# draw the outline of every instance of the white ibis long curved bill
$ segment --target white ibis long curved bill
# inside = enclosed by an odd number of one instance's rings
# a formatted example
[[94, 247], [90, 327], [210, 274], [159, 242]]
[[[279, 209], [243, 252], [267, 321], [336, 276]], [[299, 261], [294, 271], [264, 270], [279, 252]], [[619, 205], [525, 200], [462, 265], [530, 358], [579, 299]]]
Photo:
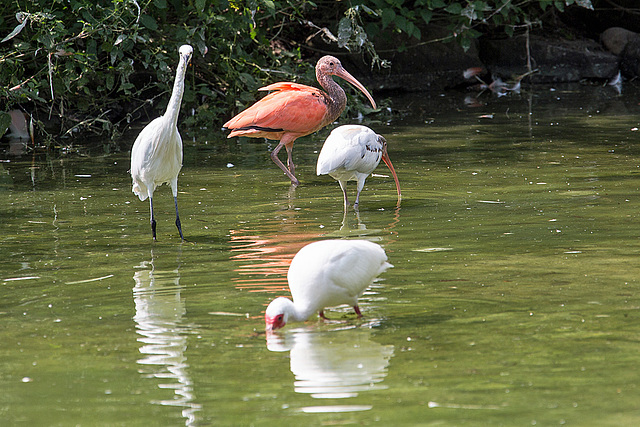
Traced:
[[343, 192], [345, 209], [349, 204], [346, 189], [346, 181], [357, 180], [357, 193], [354, 205], [355, 210], [359, 205], [359, 198], [367, 177], [376, 169], [382, 159], [390, 170], [393, 176], [396, 185], [399, 203], [401, 199], [401, 192], [398, 178], [395, 170], [388, 155], [386, 139], [366, 126], [356, 125], [345, 125], [335, 128], [326, 140], [318, 157], [317, 166], [317, 175], [328, 174], [338, 181]]

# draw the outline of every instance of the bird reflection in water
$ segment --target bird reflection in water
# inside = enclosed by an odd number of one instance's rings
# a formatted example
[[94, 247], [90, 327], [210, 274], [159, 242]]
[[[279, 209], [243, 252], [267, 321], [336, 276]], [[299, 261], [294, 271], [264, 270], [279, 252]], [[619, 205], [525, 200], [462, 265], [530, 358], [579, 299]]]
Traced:
[[182, 287], [179, 282], [179, 255], [178, 264], [174, 270], [160, 270], [155, 268], [155, 257], [151, 251], [151, 261], [144, 261], [139, 265], [133, 277], [135, 284], [133, 291], [136, 313], [133, 318], [137, 325], [138, 341], [142, 344], [139, 350], [143, 357], [136, 362], [140, 365], [139, 371], [144, 377], [162, 379], [163, 383], [157, 384], [160, 389], [174, 389], [174, 398], [157, 401], [151, 403], [167, 406], [183, 407], [181, 415], [187, 426], [194, 425], [197, 421], [196, 414], [201, 408], [200, 404], [195, 403], [193, 384], [188, 371], [189, 366], [185, 354], [187, 346], [187, 336], [194, 332], [194, 326], [183, 322], [186, 311], [185, 302], [181, 295]]
[[[343, 330], [319, 330], [314, 327], [301, 327], [267, 335], [267, 346], [270, 351], [279, 352], [290, 351], [290, 368], [295, 378], [293, 385], [295, 392], [307, 394], [316, 399], [346, 399], [355, 397], [362, 392], [387, 389], [382, 383], [387, 374], [387, 368], [394, 351], [394, 346], [379, 344], [371, 339], [372, 332], [367, 326], [374, 326], [379, 321], [373, 320], [363, 327], [350, 327]], [[362, 405], [317, 405], [300, 408], [304, 412], [340, 412], [359, 411], [371, 409], [372, 405]]]
[[[338, 230], [325, 232], [324, 236], [333, 238], [344, 237], [356, 238], [356, 237], [378, 242], [383, 241], [382, 236], [387, 236], [384, 240], [387, 245], [391, 244], [396, 241], [398, 232], [394, 230], [400, 222], [400, 206], [395, 206], [391, 221], [382, 228], [367, 228], [367, 222], [377, 224], [377, 221], [382, 215], [376, 212], [365, 212], [361, 214], [359, 211], [348, 212], [344, 210], [342, 222]], [[390, 217], [387, 211], [386, 218]], [[364, 221], [361, 216], [365, 217]]]
[[300, 219], [296, 210], [289, 209], [287, 200], [282, 200], [281, 208], [276, 214], [275, 218], [264, 220], [253, 226], [249, 223], [242, 224], [237, 228], [229, 231], [231, 251], [230, 260], [238, 266], [233, 269], [236, 276], [232, 279], [236, 288], [250, 292], [280, 292], [284, 289], [288, 290], [287, 279], [287, 272], [294, 255], [304, 246], [320, 238], [324, 234], [309, 232], [313, 225]]
[[231, 260], [242, 264], [233, 270], [239, 276], [233, 280], [237, 289], [245, 289], [251, 292], [275, 292], [287, 287], [287, 272], [292, 259], [299, 249], [314, 240], [319, 235], [311, 234], [289, 235], [260, 235], [258, 230], [239, 229], [230, 231], [232, 246], [232, 253]]

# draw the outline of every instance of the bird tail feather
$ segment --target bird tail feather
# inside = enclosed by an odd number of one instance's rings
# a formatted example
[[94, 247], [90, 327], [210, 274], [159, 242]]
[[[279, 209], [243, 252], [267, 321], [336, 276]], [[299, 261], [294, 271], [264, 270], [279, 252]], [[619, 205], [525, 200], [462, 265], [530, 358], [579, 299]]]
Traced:
[[132, 192], [138, 196], [141, 201], [142, 201], [146, 200], [148, 196], [148, 193], [145, 188], [144, 190], [139, 182], [134, 182], [132, 189]]

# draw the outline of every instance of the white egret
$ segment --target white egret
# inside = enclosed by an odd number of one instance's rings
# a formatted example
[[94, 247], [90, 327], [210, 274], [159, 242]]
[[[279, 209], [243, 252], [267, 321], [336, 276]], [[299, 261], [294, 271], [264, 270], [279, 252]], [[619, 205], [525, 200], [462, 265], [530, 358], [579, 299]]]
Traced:
[[392, 266], [388, 261], [384, 249], [377, 244], [364, 240], [324, 240], [309, 244], [301, 249], [292, 260], [287, 276], [293, 301], [284, 297], [278, 297], [269, 304], [265, 313], [266, 330], [270, 331], [283, 327], [289, 321], [305, 322], [314, 312], [319, 312], [320, 317], [325, 318], [323, 308], [346, 304], [352, 305], [358, 317], [362, 316], [358, 304], [358, 298], [372, 283], [375, 278]]
[[176, 225], [182, 240], [184, 240], [178, 211], [177, 192], [177, 185], [178, 175], [182, 166], [183, 153], [182, 140], [177, 127], [177, 122], [184, 90], [184, 82], [187, 67], [191, 59], [193, 51], [191, 45], [184, 45], [179, 48], [179, 60], [173, 90], [164, 115], [153, 120], [141, 131], [134, 143], [131, 153], [131, 166], [130, 170], [133, 183], [132, 190], [143, 202], [148, 196], [150, 204], [150, 217], [153, 239], [156, 240], [156, 221], [154, 216], [153, 195], [155, 188], [165, 183], [170, 183], [174, 199], [176, 214]]
[[381, 159], [385, 162], [392, 174], [397, 187], [398, 201], [401, 197], [401, 193], [398, 179], [394, 168], [387, 153], [387, 144], [385, 138], [377, 134], [369, 128], [361, 125], [345, 125], [334, 129], [326, 140], [318, 157], [317, 164], [317, 175], [328, 174], [338, 181], [343, 192], [345, 212], [349, 204], [346, 189], [346, 183], [350, 180], [357, 180], [357, 192], [354, 207], [357, 211], [359, 204], [359, 198], [367, 177], [375, 170]]

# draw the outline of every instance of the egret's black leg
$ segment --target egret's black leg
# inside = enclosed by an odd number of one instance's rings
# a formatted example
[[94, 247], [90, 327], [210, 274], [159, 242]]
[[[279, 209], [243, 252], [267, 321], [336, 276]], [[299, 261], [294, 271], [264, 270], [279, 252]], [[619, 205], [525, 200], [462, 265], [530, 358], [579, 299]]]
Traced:
[[175, 223], [179, 232], [182, 241], [183, 240], [184, 241], [183, 233], [181, 228], [181, 224], [178, 211], [178, 207], [177, 196], [175, 196], [174, 199], [176, 214], [176, 219]]
[[149, 197], [150, 203], [150, 207], [151, 225], [153, 240], [156, 241], [156, 221], [154, 216], [154, 212], [153, 205], [152, 197]]

